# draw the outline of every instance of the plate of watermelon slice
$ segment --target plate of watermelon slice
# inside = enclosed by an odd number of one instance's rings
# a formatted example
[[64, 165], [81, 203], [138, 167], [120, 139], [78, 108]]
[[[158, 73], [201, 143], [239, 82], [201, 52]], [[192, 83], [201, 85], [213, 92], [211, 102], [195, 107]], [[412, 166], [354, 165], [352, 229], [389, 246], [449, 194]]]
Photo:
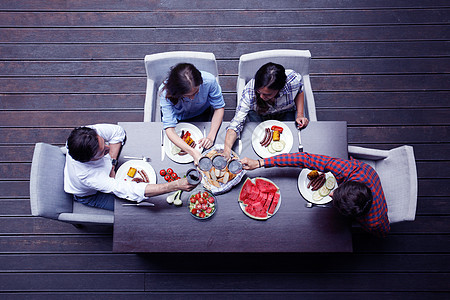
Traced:
[[278, 210], [281, 204], [281, 195], [278, 186], [268, 179], [260, 177], [254, 178], [247, 178], [243, 185], [239, 194], [238, 202], [243, 212], [249, 217], [258, 220], [266, 220], [273, 216]]

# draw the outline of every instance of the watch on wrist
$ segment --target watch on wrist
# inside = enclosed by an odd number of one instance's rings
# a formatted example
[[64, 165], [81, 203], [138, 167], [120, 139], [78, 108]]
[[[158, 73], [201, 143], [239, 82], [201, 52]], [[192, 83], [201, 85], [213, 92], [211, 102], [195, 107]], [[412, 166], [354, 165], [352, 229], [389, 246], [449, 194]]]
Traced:
[[112, 161], [111, 162], [114, 167], [116, 167], [118, 163], [117, 159], [112, 159]]

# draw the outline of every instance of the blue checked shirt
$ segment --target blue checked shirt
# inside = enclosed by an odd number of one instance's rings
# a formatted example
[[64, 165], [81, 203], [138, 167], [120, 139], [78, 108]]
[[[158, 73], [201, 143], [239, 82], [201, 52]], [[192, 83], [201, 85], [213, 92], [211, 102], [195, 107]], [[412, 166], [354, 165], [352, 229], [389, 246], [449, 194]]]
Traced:
[[[295, 110], [295, 98], [302, 89], [302, 78], [300, 74], [292, 70], [286, 70], [286, 75], [287, 77], [285, 86], [280, 91], [278, 96], [275, 100], [275, 104], [269, 108], [269, 110], [263, 115], [269, 115], [286, 111]], [[232, 129], [239, 135], [243, 128], [247, 115], [250, 110], [257, 111], [256, 96], [254, 88], [255, 79], [251, 79], [246, 85], [241, 96], [237, 106], [234, 118], [231, 121], [227, 129]]]

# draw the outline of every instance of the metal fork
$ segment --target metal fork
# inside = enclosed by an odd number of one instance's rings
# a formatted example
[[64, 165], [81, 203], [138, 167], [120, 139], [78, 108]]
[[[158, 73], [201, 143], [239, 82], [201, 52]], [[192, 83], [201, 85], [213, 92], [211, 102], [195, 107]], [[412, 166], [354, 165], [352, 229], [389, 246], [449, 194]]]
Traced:
[[298, 150], [299, 152], [303, 152], [303, 147], [301, 137], [301, 132], [300, 132], [301, 130], [299, 125], [296, 121], [295, 124], [298, 131], [298, 137], [299, 143]]

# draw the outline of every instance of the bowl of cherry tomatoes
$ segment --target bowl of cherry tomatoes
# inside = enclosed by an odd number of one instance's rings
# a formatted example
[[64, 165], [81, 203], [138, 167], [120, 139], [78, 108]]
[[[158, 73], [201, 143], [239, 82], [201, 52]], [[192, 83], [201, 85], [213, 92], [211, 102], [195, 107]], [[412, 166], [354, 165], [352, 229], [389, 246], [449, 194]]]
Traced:
[[177, 173], [170, 168], [166, 169], [161, 169], [159, 172], [160, 176], [161, 176], [168, 182], [169, 182], [180, 179], [180, 178]]
[[192, 216], [195, 218], [202, 220], [210, 218], [215, 212], [217, 208], [217, 204], [215, 196], [210, 192], [204, 189], [200, 189], [192, 192], [189, 198], [189, 210]]

